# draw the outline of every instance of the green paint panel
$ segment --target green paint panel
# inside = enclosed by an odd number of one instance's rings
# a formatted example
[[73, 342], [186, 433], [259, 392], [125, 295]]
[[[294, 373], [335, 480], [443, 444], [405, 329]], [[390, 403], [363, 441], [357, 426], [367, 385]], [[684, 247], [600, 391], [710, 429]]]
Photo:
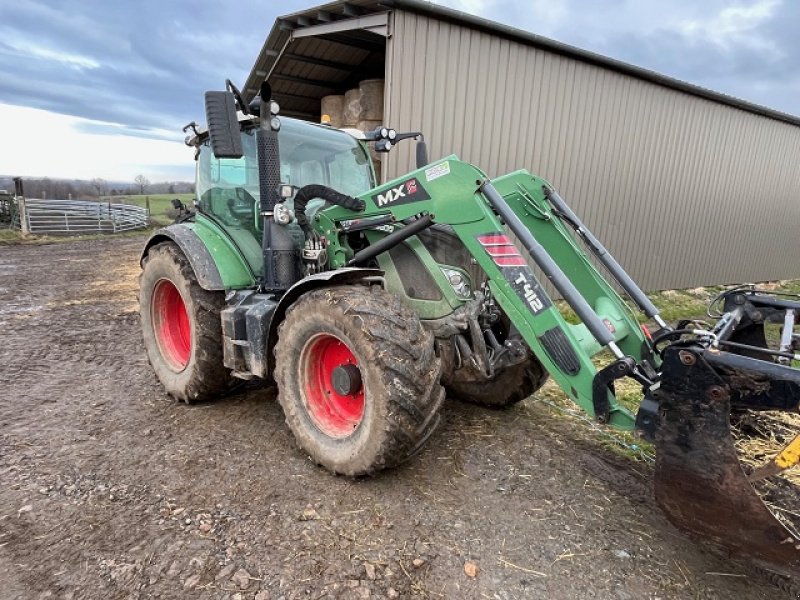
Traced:
[[[258, 254], [254, 256], [253, 245], [248, 243], [249, 240], [240, 239], [241, 246], [234, 243], [229, 234], [212, 220], [198, 213], [194, 221], [187, 224], [198, 236], [209, 251], [219, 271], [226, 289], [241, 289], [255, 286], [258, 272], [254, 272], [250, 265], [259, 265], [261, 261], [260, 247], [255, 243]], [[245, 252], [249, 249], [250, 256], [245, 257]], [[254, 239], [250, 233], [250, 240]]]

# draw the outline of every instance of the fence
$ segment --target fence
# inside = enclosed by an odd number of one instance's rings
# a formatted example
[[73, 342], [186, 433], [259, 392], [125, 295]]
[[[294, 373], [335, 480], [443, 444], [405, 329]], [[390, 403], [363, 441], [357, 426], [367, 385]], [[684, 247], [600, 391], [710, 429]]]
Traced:
[[149, 225], [149, 211], [145, 208], [131, 205], [69, 200], [48, 200], [26, 199], [21, 210], [27, 229], [31, 233], [56, 234], [73, 234], [99, 232], [114, 233], [144, 228]]

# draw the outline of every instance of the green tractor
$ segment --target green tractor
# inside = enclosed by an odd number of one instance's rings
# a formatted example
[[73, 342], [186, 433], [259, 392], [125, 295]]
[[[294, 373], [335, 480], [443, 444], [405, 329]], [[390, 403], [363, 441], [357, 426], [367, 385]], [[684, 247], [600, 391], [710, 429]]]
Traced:
[[[796, 359], [793, 326], [800, 302], [750, 288], [733, 290], [719, 299], [725, 311], [713, 327], [686, 322], [673, 328], [546, 180], [521, 170], [491, 180], [478, 168], [452, 155], [430, 163], [421, 133], [399, 133], [385, 126], [364, 134], [281, 117], [266, 82], [256, 100], [248, 105], [229, 81], [226, 91], [206, 92], [207, 131], [188, 124], [187, 144], [196, 149], [196, 211], [151, 236], [141, 256], [141, 319], [148, 358], [169, 394], [188, 403], [217, 399], [241, 379], [274, 380], [288, 424], [304, 452], [333, 473], [360, 477], [397, 464], [415, 454], [437, 428], [445, 395], [493, 407], [507, 407], [531, 395], [551, 376], [567, 396], [599, 422], [620, 430], [637, 430], [656, 445], [655, 494], [673, 524], [790, 577], [800, 575], [800, 539], [778, 521], [755, 493], [749, 478], [770, 475], [797, 463], [797, 440], [758, 473], [744, 472], [730, 437], [731, 411], [798, 410], [800, 373], [786, 363]], [[376, 183], [368, 145], [383, 153], [410, 137], [417, 140], [417, 169], [383, 185]], [[640, 383], [644, 399], [635, 414], [616, 401], [615, 382], [626, 377]], [[543, 288], [533, 264], [577, 316], [567, 321]], [[768, 348], [763, 328], [767, 321], [784, 323], [780, 348]], [[589, 254], [606, 269], [628, 300], [595, 268]], [[641, 326], [633, 307], [655, 324], [656, 332]]]

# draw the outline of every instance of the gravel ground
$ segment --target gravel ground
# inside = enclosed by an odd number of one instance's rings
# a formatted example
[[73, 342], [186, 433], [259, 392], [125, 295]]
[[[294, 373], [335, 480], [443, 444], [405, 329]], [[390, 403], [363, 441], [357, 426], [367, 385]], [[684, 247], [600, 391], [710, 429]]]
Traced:
[[742, 566], [702, 550], [672, 528], [658, 512], [651, 497], [650, 470], [613, 456], [577, 424], [556, 416], [533, 398], [507, 412], [495, 412], [448, 402], [443, 425], [419, 456], [397, 469], [363, 481], [334, 477], [310, 463], [293, 442], [272, 389], [245, 388], [212, 404], [187, 407], [166, 397], [148, 366], [141, 343], [136, 300], [138, 238], [0, 248], [0, 383], [0, 598], [407, 598], [734, 598], [777, 599], [784, 594]]

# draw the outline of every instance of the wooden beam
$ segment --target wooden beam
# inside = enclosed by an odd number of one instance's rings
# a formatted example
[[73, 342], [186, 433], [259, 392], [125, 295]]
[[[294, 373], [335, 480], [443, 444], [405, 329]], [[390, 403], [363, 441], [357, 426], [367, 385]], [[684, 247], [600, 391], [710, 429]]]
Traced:
[[385, 51], [385, 43], [381, 40], [372, 40], [352, 35], [355, 32], [350, 32], [347, 34], [330, 34], [318, 36], [319, 38], [337, 43], [342, 45], [349, 46], [372, 52], [377, 52], [383, 54]]
[[358, 30], [368, 31], [374, 34], [384, 37], [388, 37], [388, 13], [375, 13], [368, 15], [349, 19], [345, 19], [294, 29], [292, 33], [292, 39], [298, 39], [313, 36], [321, 36], [327, 34], [333, 34], [343, 32], [350, 32]]
[[349, 17], [355, 17], [360, 16], [361, 12], [358, 8], [351, 4], [346, 2], [342, 4], [342, 14]]
[[292, 53], [285, 53], [284, 56], [287, 59], [332, 69], [342, 71], [349, 72], [355, 66], [328, 60]]
[[336, 84], [331, 82], [288, 75], [277, 73], [272, 73], [270, 79], [277, 79], [299, 84], [308, 85], [330, 90], [334, 90]]

